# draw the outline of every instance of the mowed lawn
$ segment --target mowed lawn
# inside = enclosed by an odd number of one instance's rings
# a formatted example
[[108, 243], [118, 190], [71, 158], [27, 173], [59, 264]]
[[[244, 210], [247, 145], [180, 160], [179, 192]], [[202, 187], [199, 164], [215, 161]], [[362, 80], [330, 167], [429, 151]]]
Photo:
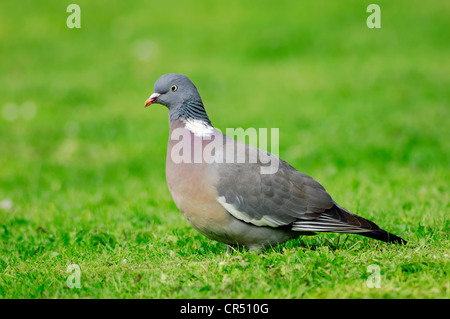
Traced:
[[[450, 138], [450, 1], [377, 1], [381, 8], [381, 29], [369, 29], [366, 24], [368, 1], [202, 1], [78, 1], [81, 11], [81, 29], [69, 29], [66, 25], [68, 1], [1, 1], [0, 12], [0, 298], [450, 298], [449, 180]], [[177, 210], [166, 187], [164, 168], [168, 128], [167, 109], [157, 104], [146, 110], [143, 102], [152, 93], [155, 80], [164, 73], [184, 73], [197, 85], [213, 124], [225, 132], [225, 128], [280, 128], [280, 157], [320, 182], [339, 204], [409, 241], [407, 246], [391, 245], [355, 235], [324, 234], [299, 238], [257, 254], [242, 249], [226, 256], [226, 247], [197, 233]]]

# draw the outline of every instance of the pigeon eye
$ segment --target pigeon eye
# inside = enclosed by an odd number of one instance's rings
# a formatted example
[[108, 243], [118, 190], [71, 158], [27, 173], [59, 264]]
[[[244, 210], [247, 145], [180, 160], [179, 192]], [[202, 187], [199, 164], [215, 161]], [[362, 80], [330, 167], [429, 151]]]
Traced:
[[177, 85], [172, 85], [171, 87], [171, 91], [174, 92], [176, 92], [178, 88]]

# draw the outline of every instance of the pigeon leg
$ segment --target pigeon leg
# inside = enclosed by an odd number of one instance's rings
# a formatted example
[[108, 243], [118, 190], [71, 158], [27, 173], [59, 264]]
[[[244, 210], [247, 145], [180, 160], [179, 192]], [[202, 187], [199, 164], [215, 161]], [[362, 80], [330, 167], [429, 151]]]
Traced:
[[262, 246], [264, 245], [252, 245], [254, 246], [250, 246], [249, 249], [250, 252], [254, 252], [259, 255], [262, 251], [264, 247]]

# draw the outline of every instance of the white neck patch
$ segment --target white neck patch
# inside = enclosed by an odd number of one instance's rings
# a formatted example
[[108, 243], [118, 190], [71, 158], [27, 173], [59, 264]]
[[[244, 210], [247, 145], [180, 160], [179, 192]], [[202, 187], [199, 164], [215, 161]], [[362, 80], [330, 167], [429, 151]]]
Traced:
[[187, 120], [184, 120], [185, 124], [185, 128], [192, 132], [195, 135], [199, 137], [205, 137], [210, 136], [214, 133], [214, 128], [206, 122], [201, 120], [191, 119]]

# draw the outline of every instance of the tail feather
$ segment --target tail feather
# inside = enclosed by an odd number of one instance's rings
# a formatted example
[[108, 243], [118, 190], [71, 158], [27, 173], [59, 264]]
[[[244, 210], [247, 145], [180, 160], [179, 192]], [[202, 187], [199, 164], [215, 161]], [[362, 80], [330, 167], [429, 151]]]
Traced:
[[390, 243], [401, 244], [407, 244], [407, 241], [395, 235], [385, 231], [381, 229], [378, 230], [370, 232], [360, 233], [358, 234], [360, 235]]
[[323, 212], [320, 217], [314, 220], [298, 220], [293, 223], [292, 229], [296, 231], [319, 232], [347, 233], [358, 234], [367, 237], [391, 243], [407, 244], [407, 242], [401, 238], [393, 234], [387, 232], [381, 229], [374, 223], [362, 217], [352, 214], [345, 209], [336, 204], [335, 206]]

